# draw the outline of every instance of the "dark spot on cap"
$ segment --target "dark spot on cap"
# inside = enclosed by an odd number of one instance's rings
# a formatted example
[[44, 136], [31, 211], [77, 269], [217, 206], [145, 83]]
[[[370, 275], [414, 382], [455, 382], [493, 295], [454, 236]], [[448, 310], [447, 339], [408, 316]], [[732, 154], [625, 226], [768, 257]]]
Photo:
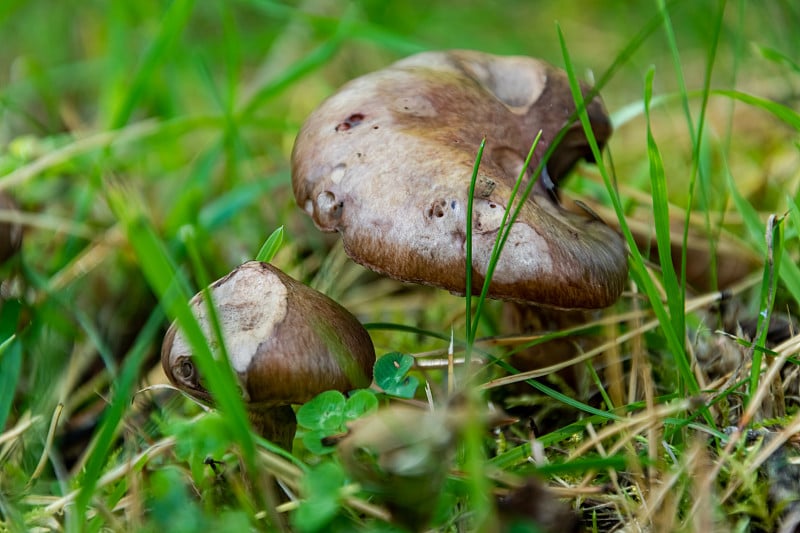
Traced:
[[360, 124], [365, 118], [364, 114], [360, 113], [353, 113], [342, 122], [341, 122], [335, 127], [335, 131], [339, 132], [342, 131], [347, 131], [356, 126]]
[[445, 215], [445, 209], [447, 205], [446, 200], [442, 199], [436, 199], [432, 203], [426, 211], [427, 218], [434, 218], [432, 217], [441, 218]]

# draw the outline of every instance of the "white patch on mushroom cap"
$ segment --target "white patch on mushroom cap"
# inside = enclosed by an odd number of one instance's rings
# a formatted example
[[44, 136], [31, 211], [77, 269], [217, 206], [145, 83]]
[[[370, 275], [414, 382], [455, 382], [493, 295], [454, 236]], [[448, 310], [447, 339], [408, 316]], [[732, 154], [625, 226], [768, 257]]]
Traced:
[[[277, 276], [270, 271], [260, 267], [260, 263], [250, 262], [243, 265], [211, 287], [212, 299], [214, 303], [231, 365], [235, 372], [240, 375], [246, 372], [257, 352], [258, 346], [272, 335], [275, 329], [285, 318], [287, 311], [287, 289]], [[202, 294], [198, 294], [189, 302], [192, 310], [202, 329], [207, 340], [212, 347], [216, 346], [210, 318]], [[182, 331], [177, 330], [170, 353], [170, 365], [181, 356], [191, 356], [191, 349]]]
[[[509, 235], [494, 271], [494, 279], [506, 283], [513, 283], [538, 276], [543, 276], [551, 272], [554, 268], [553, 260], [547, 240], [538, 233], [530, 226], [518, 221], [512, 225]], [[483, 200], [476, 200], [473, 209], [474, 225], [472, 266], [482, 275], [486, 276], [494, 245], [505, 211], [504, 207], [494, 202]]]
[[331, 171], [330, 180], [335, 184], [339, 184], [345, 176], [346, 172], [346, 166], [343, 162], [334, 167], [332, 173]]

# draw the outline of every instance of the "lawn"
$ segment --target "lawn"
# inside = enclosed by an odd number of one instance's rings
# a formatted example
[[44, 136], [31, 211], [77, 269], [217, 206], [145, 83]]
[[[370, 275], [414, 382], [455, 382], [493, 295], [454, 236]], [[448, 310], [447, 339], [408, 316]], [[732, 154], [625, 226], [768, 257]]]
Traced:
[[[0, 344], [0, 531], [703, 531], [793, 531], [800, 526], [800, 266], [800, 8], [789, 1], [444, 2], [212, 0], [73, 2], [6, 0], [0, 4]], [[567, 103], [588, 157], [557, 182], [559, 200], [622, 248], [619, 290], [599, 309], [567, 310], [510, 303], [480, 294], [484, 276], [465, 268], [482, 252], [469, 246], [455, 271], [462, 289], [392, 280], [394, 266], [364, 268], [343, 233], [323, 233], [294, 196], [292, 151], [301, 126], [321, 103], [349, 81], [421, 52], [454, 49], [540, 58], [564, 71], [560, 93]], [[304, 353], [312, 336], [349, 354], [339, 334], [348, 325], [370, 337], [378, 362], [355, 391], [329, 391], [294, 400], [298, 427], [293, 443], [252, 427], [262, 377], [253, 377], [249, 392], [229, 366], [239, 356], [218, 336], [227, 317], [202, 306], [222, 293], [210, 292], [192, 309], [191, 296], [250, 260], [264, 260], [324, 296], [298, 297], [300, 326], [284, 341]], [[484, 171], [496, 159], [488, 122], [475, 104], [457, 114], [472, 176], [462, 177], [468, 214], [480, 212]], [[172, 322], [183, 331], [207, 396], [171, 384], [162, 367], [162, 343]], [[578, 82], [597, 88], [614, 128], [605, 144], [581, 101]], [[542, 195], [542, 145], [535, 150], [518, 192]], [[381, 148], [403, 161], [394, 192], [407, 190], [415, 154], [389, 142]], [[559, 130], [542, 123], [515, 141], [529, 147]], [[464, 243], [476, 243], [483, 218], [465, 216]], [[333, 323], [316, 315], [328, 305], [356, 317]], [[474, 294], [463, 296], [464, 272], [473, 278]], [[266, 297], [248, 303], [271, 317]], [[355, 131], [364, 117], [354, 113], [343, 128]], [[443, 157], [442, 174], [456, 165], [455, 156]], [[486, 261], [501, 276], [503, 262], [495, 257]]]

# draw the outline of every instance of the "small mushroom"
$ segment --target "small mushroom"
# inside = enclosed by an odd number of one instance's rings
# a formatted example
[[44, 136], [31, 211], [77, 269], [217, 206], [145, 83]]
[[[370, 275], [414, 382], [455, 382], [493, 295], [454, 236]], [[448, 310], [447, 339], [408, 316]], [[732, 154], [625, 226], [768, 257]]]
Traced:
[[[491, 282], [489, 296], [554, 307], [588, 309], [609, 306], [619, 297], [627, 277], [627, 248], [621, 237], [591, 212], [575, 213], [562, 208], [554, 188], [578, 159], [592, 156], [581, 125], [570, 120], [576, 110], [565, 73], [542, 61], [525, 57], [502, 57], [478, 52], [458, 50], [421, 53], [349, 82], [316, 109], [301, 128], [292, 153], [292, 180], [296, 200], [321, 230], [340, 232], [347, 254], [358, 263], [399, 280], [434, 285], [458, 294], [479, 292], [486, 275], [492, 249], [515, 182], [535, 135], [543, 131], [530, 168], [525, 169], [527, 181], [560, 130], [568, 128], [512, 227]], [[470, 179], [478, 147], [485, 136], [487, 141], [474, 197], [472, 251], [473, 287], [465, 287], [466, 218]], [[599, 98], [593, 98], [587, 108], [595, 137], [602, 146], [611, 132], [610, 121]]]
[[[252, 424], [264, 437], [290, 450], [296, 427], [295, 414], [290, 405], [306, 402], [321, 392], [332, 389], [346, 391], [370, 385], [375, 355], [370, 336], [353, 315], [331, 299], [293, 279], [270, 264], [253, 261], [244, 264], [211, 285], [210, 289], [230, 362], [239, 382]], [[190, 346], [182, 331], [173, 322], [164, 338], [161, 355], [162, 366], [169, 380], [178, 388], [201, 401], [211, 403], [212, 399], [194, 362]], [[212, 349], [216, 348], [211, 321], [201, 292], [192, 298], [190, 305]]]
[[557, 499], [550, 489], [539, 480], [533, 477], [528, 477], [520, 486], [516, 487], [497, 499], [497, 508], [500, 521], [499, 528], [500, 532], [529, 531], [536, 531], [542, 533], [570, 533], [582, 531], [577, 514], [565, 504]]
[[348, 475], [384, 503], [391, 512], [393, 521], [403, 525], [413, 531], [422, 531], [428, 523], [435, 509], [455, 451], [455, 430], [445, 411], [426, 411], [403, 405], [392, 405], [349, 424], [347, 434], [337, 445], [338, 454]]
[[506, 425], [513, 421], [506, 413], [499, 410], [484, 411], [470, 408], [466, 398], [455, 396], [448, 405], [432, 411], [401, 404], [392, 404], [374, 413], [349, 423], [347, 433], [334, 440], [326, 439], [326, 444], [335, 444], [344, 469], [352, 479], [383, 502], [390, 511], [394, 521], [414, 531], [424, 531], [435, 510], [456, 451], [456, 445], [468, 424], [477, 421], [488, 428]]
[[[4, 221], [0, 221], [0, 265], [11, 258], [20, 249], [22, 238], [22, 227], [18, 222]], [[8, 213], [18, 211], [17, 205], [10, 195], [4, 192], [0, 192], [0, 211]]]

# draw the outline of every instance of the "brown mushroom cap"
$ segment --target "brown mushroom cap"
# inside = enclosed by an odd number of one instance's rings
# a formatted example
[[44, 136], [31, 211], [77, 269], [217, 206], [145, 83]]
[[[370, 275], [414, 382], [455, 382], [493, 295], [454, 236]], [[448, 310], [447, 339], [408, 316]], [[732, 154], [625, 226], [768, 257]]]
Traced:
[[[210, 287], [231, 364], [249, 405], [262, 407], [305, 402], [321, 392], [333, 389], [345, 391], [370, 385], [375, 356], [374, 349], [368, 333], [352, 314], [331, 299], [293, 279], [270, 264], [253, 261], [244, 264], [214, 283]], [[193, 362], [191, 348], [183, 334], [173, 322], [163, 341], [161, 359], [165, 374], [177, 387], [198, 398], [207, 401], [211, 399]], [[210, 344], [214, 338], [206, 306], [201, 292], [189, 302]]]
[[[480, 291], [503, 214], [508, 206], [511, 190], [537, 132], [544, 131], [527, 176], [575, 110], [565, 73], [541, 61], [525, 57], [502, 57], [471, 51], [425, 52], [349, 82], [311, 114], [298, 135], [292, 156], [294, 193], [298, 203], [323, 231], [339, 231], [348, 255], [362, 265], [401, 280], [433, 285], [461, 294], [465, 293], [465, 230], [469, 185], [477, 150], [483, 137], [487, 139], [474, 199], [473, 226], [473, 292]], [[609, 305], [618, 298], [627, 277], [627, 249], [621, 237], [596, 217], [565, 211], [539, 181], [514, 225], [492, 278], [489, 296], [567, 308], [594, 308]], [[580, 124], [572, 124], [546, 167], [555, 183], [581, 158], [591, 154]], [[610, 123], [599, 97], [587, 106], [596, 139], [602, 145], [611, 132]]]

